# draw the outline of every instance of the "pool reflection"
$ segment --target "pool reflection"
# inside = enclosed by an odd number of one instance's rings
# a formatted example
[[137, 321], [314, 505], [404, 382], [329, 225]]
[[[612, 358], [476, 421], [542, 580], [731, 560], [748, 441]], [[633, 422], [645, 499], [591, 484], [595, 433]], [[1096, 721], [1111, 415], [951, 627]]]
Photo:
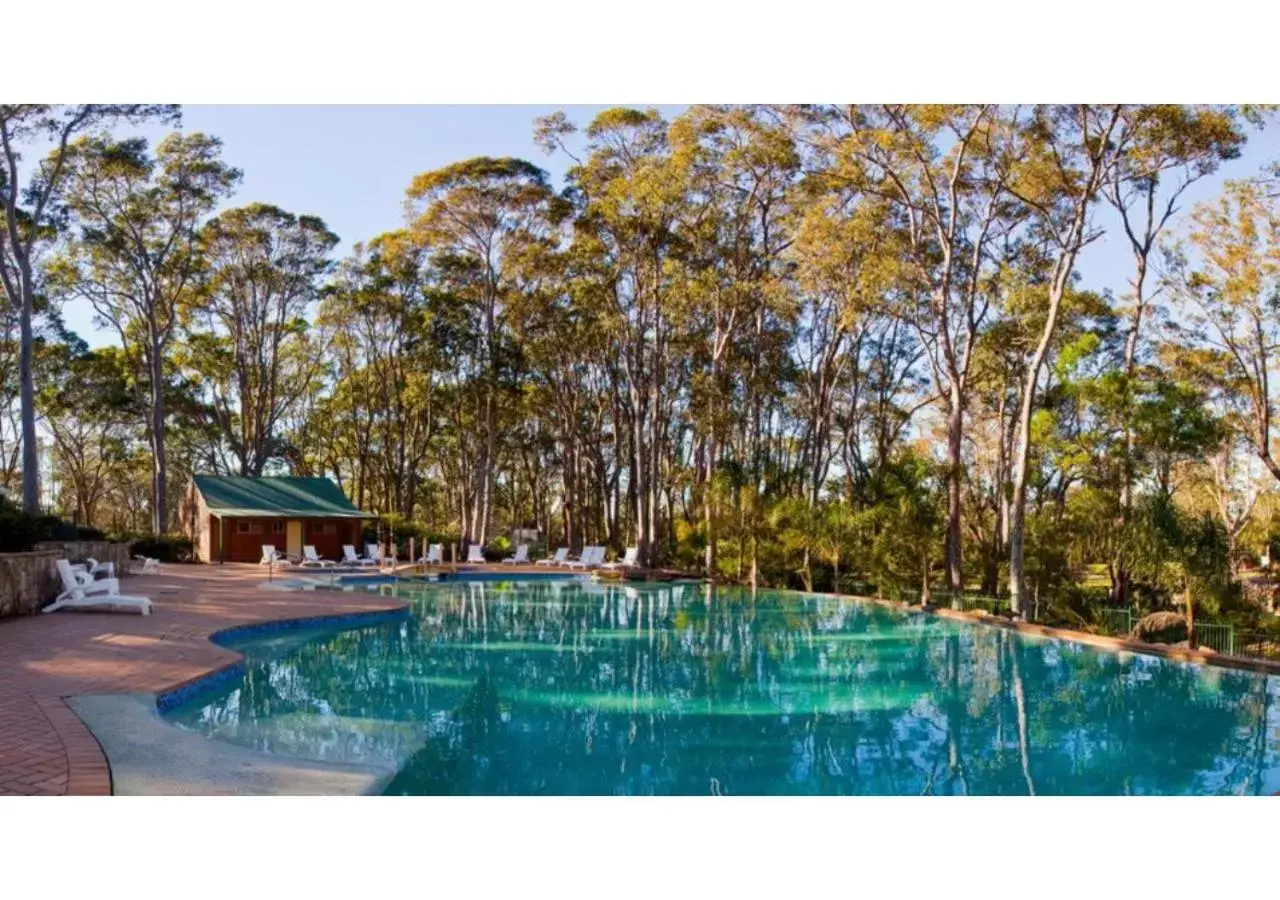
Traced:
[[637, 587], [586, 582], [488, 582], [399, 585], [415, 611], [410, 621], [339, 633], [309, 634], [242, 643], [250, 663], [243, 681], [171, 712], [172, 721], [212, 736], [274, 752], [325, 760], [385, 763], [399, 768], [389, 794], [1083, 794], [1272, 793], [1280, 789], [1277, 679], [1114, 654], [963, 623], [815, 596], [706, 588], [696, 583]]

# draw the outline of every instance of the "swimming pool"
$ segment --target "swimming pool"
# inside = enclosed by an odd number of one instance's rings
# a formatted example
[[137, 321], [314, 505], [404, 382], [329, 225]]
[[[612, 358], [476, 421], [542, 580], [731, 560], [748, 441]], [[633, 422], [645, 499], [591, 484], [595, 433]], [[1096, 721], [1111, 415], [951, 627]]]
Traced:
[[219, 740], [307, 759], [389, 765], [398, 772], [385, 791], [391, 794], [1263, 794], [1280, 792], [1280, 679], [1096, 649], [969, 623], [815, 595], [705, 588], [695, 584], [638, 586], [510, 577], [505, 580], [350, 584], [351, 589], [396, 593], [411, 602], [410, 619], [344, 631], [295, 631], [242, 639], [232, 645], [247, 656], [244, 677], [192, 698], [165, 714], [172, 723]]

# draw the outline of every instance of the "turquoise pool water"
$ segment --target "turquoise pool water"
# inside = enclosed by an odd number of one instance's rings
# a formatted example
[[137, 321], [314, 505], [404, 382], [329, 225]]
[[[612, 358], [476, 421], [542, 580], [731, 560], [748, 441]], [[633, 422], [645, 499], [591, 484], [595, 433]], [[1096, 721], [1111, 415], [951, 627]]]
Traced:
[[233, 645], [248, 657], [245, 677], [169, 711], [169, 721], [220, 740], [310, 759], [383, 764], [397, 770], [387, 794], [1270, 794], [1280, 790], [1280, 680], [1016, 635], [999, 629], [810, 595], [708, 589], [694, 584], [631, 586], [544, 580], [349, 585], [350, 589], [400, 593], [413, 604], [409, 620], [352, 630], [277, 633]]

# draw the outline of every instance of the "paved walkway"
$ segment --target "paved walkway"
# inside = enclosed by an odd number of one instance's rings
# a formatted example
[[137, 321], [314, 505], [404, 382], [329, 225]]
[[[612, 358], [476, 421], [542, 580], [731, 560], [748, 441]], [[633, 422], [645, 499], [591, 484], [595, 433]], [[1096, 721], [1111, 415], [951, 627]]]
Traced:
[[152, 597], [153, 615], [144, 618], [133, 611], [73, 610], [0, 622], [0, 794], [111, 794], [109, 766], [95, 738], [63, 700], [68, 696], [94, 693], [167, 692], [237, 660], [238, 654], [208, 642], [208, 635], [234, 625], [401, 608], [400, 601], [370, 594], [334, 592], [288, 592], [259, 588], [267, 573], [256, 565], [230, 564], [223, 566], [165, 566], [160, 574], [122, 578], [121, 593]]

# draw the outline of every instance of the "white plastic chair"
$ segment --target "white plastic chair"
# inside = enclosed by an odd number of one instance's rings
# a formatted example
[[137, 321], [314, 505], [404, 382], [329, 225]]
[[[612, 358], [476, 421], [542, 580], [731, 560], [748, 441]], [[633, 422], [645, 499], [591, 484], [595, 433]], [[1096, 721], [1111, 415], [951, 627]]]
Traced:
[[95, 577], [99, 574], [103, 574], [107, 577], [115, 577], [116, 575], [113, 562], [101, 562], [91, 557], [87, 557], [85, 563], [81, 564], [71, 564], [72, 570], [81, 570], [87, 572], [91, 577]]
[[443, 563], [443, 545], [438, 543], [429, 545], [427, 549], [427, 554], [421, 559], [421, 563], [425, 565], [438, 565]]
[[344, 559], [344, 563], [351, 565], [365, 566], [366, 565], [377, 565], [377, 560], [358, 556], [353, 545], [343, 545]]
[[569, 551], [569, 547], [559, 547], [553, 556], [539, 560], [534, 564], [538, 566], [554, 566], [561, 565], [566, 562]]
[[118, 594], [118, 582], [114, 577], [94, 581], [86, 572], [74, 570], [66, 559], [57, 561], [57, 566], [64, 589], [50, 606], [43, 609], [46, 614], [65, 608], [84, 608], [104, 606], [123, 606], [137, 608], [142, 615], [149, 615], [151, 610], [151, 599], [144, 597]]
[[145, 556], [137, 553], [133, 558], [135, 562], [140, 563], [142, 567], [140, 574], [158, 574], [161, 570], [161, 565], [159, 559]]
[[638, 554], [638, 547], [628, 547], [625, 552], [624, 557], [618, 561], [603, 563], [602, 568], [610, 569], [632, 567], [637, 566]]
[[502, 564], [528, 564], [529, 561], [528, 556], [529, 546], [526, 544], [521, 544], [517, 546], [514, 557], [502, 560]]
[[483, 555], [483, 549], [481, 545], [477, 544], [471, 544], [466, 562], [471, 563], [484, 564], [486, 561]]
[[318, 566], [322, 568], [335, 566], [335, 563], [318, 555], [314, 545], [303, 545], [303, 558], [300, 565], [305, 566]]
[[579, 559], [572, 561], [566, 561], [565, 566], [570, 569], [579, 568], [585, 569], [598, 568], [602, 563], [605, 550], [603, 546], [587, 546], [583, 551]]

